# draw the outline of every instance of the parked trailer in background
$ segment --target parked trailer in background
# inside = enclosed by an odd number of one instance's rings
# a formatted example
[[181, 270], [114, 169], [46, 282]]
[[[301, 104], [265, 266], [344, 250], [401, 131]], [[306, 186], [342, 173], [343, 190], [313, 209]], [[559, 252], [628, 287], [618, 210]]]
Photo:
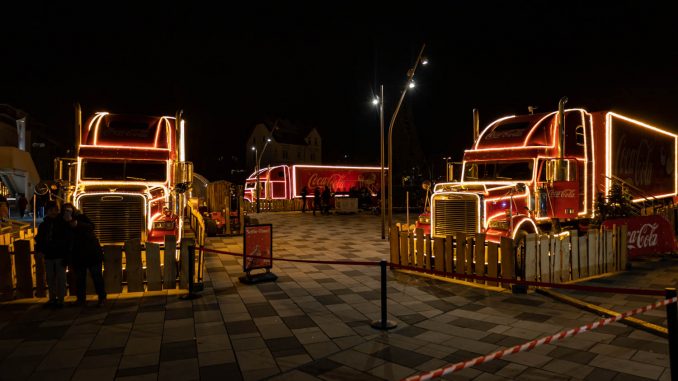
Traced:
[[[670, 131], [612, 112], [589, 112], [583, 109], [564, 109], [565, 100], [561, 100], [560, 111], [536, 115], [510, 116], [496, 120], [479, 133], [471, 149], [465, 151], [461, 181], [437, 184], [431, 197], [430, 234], [434, 237], [443, 237], [458, 232], [487, 234], [488, 240], [498, 241], [500, 237], [521, 238], [527, 234], [553, 231], [562, 226], [573, 228], [585, 228], [596, 212], [596, 203], [608, 194], [614, 183], [623, 185], [637, 205], [671, 203], [677, 195], [678, 184], [677, 167], [678, 136]], [[419, 220], [425, 223], [428, 216], [424, 214]]]
[[256, 201], [257, 176], [259, 176], [259, 194], [260, 198], [269, 200], [301, 198], [302, 189], [306, 186], [309, 199], [313, 197], [314, 188], [318, 187], [321, 191], [328, 185], [334, 193], [340, 195], [348, 195], [353, 190], [367, 190], [373, 198], [380, 192], [380, 167], [325, 166], [317, 165], [280, 165], [261, 169], [258, 173], [254, 173], [246, 179], [245, 188], [245, 199], [251, 202]]

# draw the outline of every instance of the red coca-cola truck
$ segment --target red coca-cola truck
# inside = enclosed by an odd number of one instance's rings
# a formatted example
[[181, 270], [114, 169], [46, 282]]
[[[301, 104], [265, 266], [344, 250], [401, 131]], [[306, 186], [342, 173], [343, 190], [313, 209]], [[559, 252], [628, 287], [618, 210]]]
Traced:
[[483, 131], [479, 132], [476, 113], [474, 118], [475, 142], [464, 154], [461, 182], [438, 183], [431, 198], [431, 213], [420, 216], [420, 225], [425, 226], [430, 218], [430, 234], [435, 237], [443, 237], [455, 232], [486, 233], [489, 240], [497, 241], [503, 236], [521, 239], [525, 234], [550, 231], [559, 227], [584, 228], [596, 214], [596, 202], [607, 195], [615, 182], [624, 186], [636, 204], [651, 202], [657, 204], [672, 202], [677, 194], [678, 183], [676, 153], [678, 149], [678, 135], [664, 129], [612, 112], [589, 112], [584, 109], [564, 109], [566, 97], [560, 102], [558, 111], [541, 114], [504, 117], [489, 124]]
[[348, 195], [353, 190], [361, 191], [367, 190], [373, 198], [380, 190], [380, 167], [334, 166], [312, 165], [280, 165], [264, 168], [252, 174], [246, 179], [244, 195], [245, 199], [251, 202], [256, 201], [257, 175], [259, 179], [259, 198], [264, 199], [292, 199], [301, 197], [302, 189], [306, 186], [309, 199], [313, 197], [314, 190], [317, 186], [322, 191], [327, 185], [335, 195]]

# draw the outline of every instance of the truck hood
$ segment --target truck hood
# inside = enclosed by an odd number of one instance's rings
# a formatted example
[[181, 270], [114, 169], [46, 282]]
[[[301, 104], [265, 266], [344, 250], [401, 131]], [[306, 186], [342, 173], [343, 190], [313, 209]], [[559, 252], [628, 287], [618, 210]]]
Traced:
[[485, 183], [484, 183], [449, 182], [451, 183], [444, 183], [436, 184], [434, 190], [434, 194], [441, 193], [453, 192], [474, 193], [492, 197], [500, 196], [505, 194], [508, 195], [512, 189], [514, 195], [522, 193], [523, 192], [516, 191], [516, 187], [520, 182]]

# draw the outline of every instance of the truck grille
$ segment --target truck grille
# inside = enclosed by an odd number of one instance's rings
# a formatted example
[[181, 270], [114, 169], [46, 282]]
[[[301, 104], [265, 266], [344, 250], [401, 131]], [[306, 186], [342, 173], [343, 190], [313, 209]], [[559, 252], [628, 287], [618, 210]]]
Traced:
[[444, 237], [458, 232], [469, 233], [476, 233], [478, 224], [478, 198], [470, 195], [462, 195], [456, 194], [454, 195], [441, 195], [433, 198], [433, 207], [434, 217], [432, 223], [434, 224], [433, 235], [437, 237]]
[[120, 195], [113, 194], [109, 195], [88, 195], [82, 196], [79, 200], [80, 208], [95, 225], [95, 232], [101, 243], [120, 243], [130, 239], [142, 239], [143, 232], [145, 231], [145, 219], [144, 214], [145, 204], [145, 200], [143, 196], [129, 195]]

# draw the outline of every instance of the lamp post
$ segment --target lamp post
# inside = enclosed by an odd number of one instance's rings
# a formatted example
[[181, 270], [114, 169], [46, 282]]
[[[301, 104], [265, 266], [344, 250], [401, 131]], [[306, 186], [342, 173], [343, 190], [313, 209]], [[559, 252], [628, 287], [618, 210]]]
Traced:
[[413, 80], [416, 70], [419, 64], [426, 65], [428, 64], [428, 59], [422, 56], [426, 45], [424, 43], [420, 50], [414, 65], [407, 71], [407, 82], [401, 94], [401, 96], [398, 102], [389, 124], [388, 141], [388, 162], [389, 174], [388, 178], [389, 182], [388, 189], [388, 225], [390, 230], [393, 223], [392, 209], [393, 197], [393, 176], [394, 172], [392, 162], [392, 135], [394, 124], [403, 101], [408, 89], [414, 88], [415, 84]]
[[380, 202], [381, 224], [381, 238], [385, 240], [385, 182], [384, 159], [384, 124], [383, 101], [384, 103], [383, 84], [380, 87], [380, 93], [379, 97], [375, 97], [372, 102], [374, 106], [379, 106], [380, 132]]
[[252, 149], [255, 153], [255, 157], [256, 165], [255, 171], [257, 178], [256, 184], [257, 202], [256, 207], [257, 213], [260, 213], [260, 173], [259, 175], [261, 157], [262, 157], [268, 145], [271, 141], [271, 138], [269, 137], [264, 145], [261, 152], [259, 154], [256, 147], [252, 145]]

